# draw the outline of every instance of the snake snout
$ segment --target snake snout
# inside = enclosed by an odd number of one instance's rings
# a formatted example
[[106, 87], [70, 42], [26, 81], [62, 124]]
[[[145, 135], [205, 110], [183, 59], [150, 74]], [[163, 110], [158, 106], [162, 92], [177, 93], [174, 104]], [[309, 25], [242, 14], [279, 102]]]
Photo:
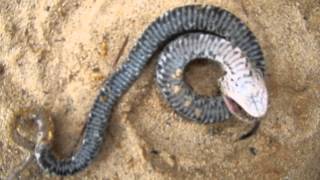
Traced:
[[251, 116], [256, 118], [260, 118], [264, 116], [266, 114], [267, 110], [267, 93], [264, 93], [258, 96], [254, 96], [248, 97], [248, 101], [247, 101], [246, 105], [243, 106], [243, 109]]
[[266, 114], [267, 110], [268, 95], [265, 86], [262, 86], [259, 90], [255, 91], [251, 91], [254, 89], [249, 90], [249, 89], [236, 92], [230, 91], [229, 91], [225, 94], [224, 95], [224, 100], [230, 112], [240, 119], [249, 119], [246, 117], [256, 118], [260, 118], [264, 116]]

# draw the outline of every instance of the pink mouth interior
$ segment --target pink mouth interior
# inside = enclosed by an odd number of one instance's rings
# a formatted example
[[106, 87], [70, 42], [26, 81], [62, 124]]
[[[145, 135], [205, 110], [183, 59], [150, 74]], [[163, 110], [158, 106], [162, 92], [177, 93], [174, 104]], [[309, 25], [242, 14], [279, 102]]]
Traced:
[[254, 117], [250, 116], [244, 109], [233, 100], [232, 99], [228, 97], [223, 95], [223, 98], [226, 105], [229, 111], [235, 116], [239, 119], [246, 121], [249, 121], [254, 120]]
[[224, 101], [227, 107], [232, 114], [236, 114], [240, 113], [241, 109], [241, 107], [230, 98], [226, 96], [223, 96]]
[[223, 96], [223, 99], [229, 111], [239, 119], [249, 123], [254, 123], [254, 124], [251, 130], [240, 136], [239, 140], [243, 140], [246, 139], [254, 134], [255, 134], [259, 127], [260, 123], [260, 121], [255, 118], [251, 116], [233, 100], [230, 98], [226, 96]]

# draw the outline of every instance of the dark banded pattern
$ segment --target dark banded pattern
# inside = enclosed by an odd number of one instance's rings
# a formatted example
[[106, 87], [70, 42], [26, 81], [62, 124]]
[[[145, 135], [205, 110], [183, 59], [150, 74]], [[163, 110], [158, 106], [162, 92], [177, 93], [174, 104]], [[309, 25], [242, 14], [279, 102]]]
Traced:
[[[194, 60], [206, 60], [215, 61], [219, 63], [222, 68], [223, 64], [228, 55], [234, 54], [234, 50], [232, 47], [231, 43], [221, 38], [211, 34], [195, 33], [189, 33], [179, 37], [172, 42], [161, 52], [157, 68], [156, 75], [157, 82], [164, 97], [175, 111], [187, 118], [198, 122], [209, 123], [219, 122], [229, 118], [230, 114], [224, 103], [222, 96], [210, 97], [197, 94], [184, 80], [183, 73], [187, 65]], [[233, 59], [236, 61], [239, 59]]]
[[[158, 18], [147, 28], [131, 51], [125, 63], [113, 74], [106, 80], [99, 94], [95, 100], [87, 121], [82, 143], [78, 150], [70, 157], [60, 160], [53, 154], [51, 147], [47, 144], [39, 144], [36, 149], [36, 156], [39, 166], [50, 173], [61, 175], [71, 175], [82, 170], [89, 165], [92, 160], [98, 153], [103, 142], [104, 133], [111, 115], [112, 109], [119, 99], [128, 89], [138, 77], [145, 66], [158, 49], [159, 51], [169, 42], [183, 34], [193, 32], [197, 32], [211, 34], [225, 39], [235, 46], [239, 47], [248, 57], [254, 65], [264, 71], [264, 60], [260, 47], [252, 33], [238, 18], [227, 11], [213, 6], [191, 5], [180, 7], [167, 12], [162, 16]], [[223, 114], [228, 114], [221, 100], [217, 102], [213, 103], [212, 108], [216, 105], [220, 107], [224, 107], [221, 114], [216, 116], [219, 121], [229, 116]], [[208, 116], [214, 116], [216, 115], [210, 114]]]

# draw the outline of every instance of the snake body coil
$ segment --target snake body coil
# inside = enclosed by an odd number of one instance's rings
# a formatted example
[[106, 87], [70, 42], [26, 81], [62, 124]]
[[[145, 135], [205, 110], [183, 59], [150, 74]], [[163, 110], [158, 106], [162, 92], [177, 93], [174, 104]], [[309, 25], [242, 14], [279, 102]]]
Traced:
[[[264, 60], [262, 53], [254, 35], [237, 17], [225, 10], [212, 6], [190, 5], [188, 6], [180, 7], [167, 12], [162, 16], [158, 18], [147, 28], [131, 51], [125, 63], [113, 74], [106, 80], [92, 107], [86, 124], [82, 143], [78, 150], [71, 157], [61, 160], [57, 159], [52, 151], [50, 142], [44, 141], [40, 141], [36, 147], [35, 154], [38, 163], [41, 168], [51, 173], [59, 175], [71, 175], [82, 170], [89, 165], [92, 160], [98, 153], [103, 142], [104, 133], [111, 115], [112, 109], [119, 99], [128, 89], [139, 76], [148, 62], [157, 50], [161, 50], [165, 45], [181, 36], [188, 38], [185, 34], [192, 33], [197, 33], [189, 36], [195, 40], [201, 34], [206, 34], [205, 38], [216, 39], [228, 41], [232, 47], [238, 47], [248, 58], [252, 64], [263, 72], [265, 67]], [[186, 85], [179, 86], [179, 93], [185, 93], [191, 96], [173, 96], [171, 89], [166, 86], [166, 72], [171, 70], [166, 67], [166, 61], [162, 60], [157, 69], [159, 70], [157, 80], [164, 95], [172, 107], [176, 108], [176, 111], [188, 118], [201, 122], [214, 122], [221, 121], [229, 117], [229, 113], [220, 97], [206, 99], [203, 97], [199, 98], [189, 89], [186, 90]], [[202, 57], [209, 58], [214, 58], [214, 54], [207, 53], [208, 46], [203, 46], [204, 49], [197, 51], [195, 49], [196, 54], [190, 53], [186, 55], [185, 59]], [[178, 76], [182, 73], [183, 67], [178, 64], [170, 63], [176, 71], [171, 71]], [[183, 103], [179, 97], [187, 97], [182, 101], [191, 103]], [[190, 106], [193, 107], [193, 111], [186, 108]], [[178, 85], [182, 82], [178, 78]], [[175, 83], [175, 81], [170, 81], [170, 83]], [[186, 60], [184, 66], [188, 63]], [[179, 106], [186, 105], [183, 107]]]

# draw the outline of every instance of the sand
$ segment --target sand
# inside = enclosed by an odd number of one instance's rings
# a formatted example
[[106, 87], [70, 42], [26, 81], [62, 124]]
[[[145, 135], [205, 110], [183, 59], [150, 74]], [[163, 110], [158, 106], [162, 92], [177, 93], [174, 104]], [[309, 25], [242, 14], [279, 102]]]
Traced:
[[[80, 136], [86, 117], [100, 86], [107, 75], [115, 71], [123, 62], [137, 39], [148, 25], [157, 17], [168, 10], [178, 6], [195, 3], [210, 4], [222, 7], [232, 12], [242, 19], [254, 32], [263, 49], [267, 64], [267, 73], [266, 80], [270, 98], [270, 104], [267, 115], [262, 121], [261, 128], [255, 136], [243, 141], [235, 141], [240, 134], [246, 131], [250, 126], [233, 118], [226, 123], [207, 125], [191, 123], [173, 112], [162, 98], [154, 81], [155, 59], [148, 66], [139, 79], [117, 105], [106, 133], [102, 150], [94, 162], [85, 170], [75, 175], [62, 179], [247, 179], [320, 179], [320, 130], [319, 126], [320, 114], [320, 2], [316, 0], [192, 0], [179, 0], [173, 1], [149, 0], [84, 0], [80, 2], [73, 0], [36, 1], [26, 0], [0, 0], [0, 152], [0, 179], [7, 177], [9, 172], [28, 155], [10, 140], [8, 125], [12, 119], [14, 112], [31, 106], [49, 109], [56, 127], [54, 148], [62, 157], [72, 153]], [[216, 74], [215, 67], [206, 63], [194, 63], [186, 72], [188, 80], [199, 93], [208, 94], [216, 91]], [[35, 163], [22, 173], [22, 179], [61, 179], [42, 172]], [[123, 55], [114, 67], [115, 59], [126, 36], [130, 37]]]

